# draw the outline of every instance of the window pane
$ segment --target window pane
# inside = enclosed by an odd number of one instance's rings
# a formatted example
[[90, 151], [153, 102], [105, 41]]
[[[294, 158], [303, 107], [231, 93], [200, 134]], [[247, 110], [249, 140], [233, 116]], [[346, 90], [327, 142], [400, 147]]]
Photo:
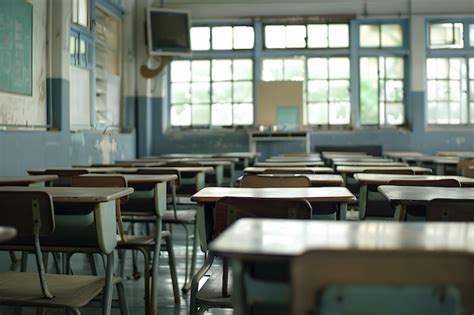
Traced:
[[78, 19], [77, 23], [85, 27], [88, 27], [89, 13], [89, 8], [88, 4], [89, 0], [78, 0], [78, 13], [77, 15]]
[[427, 82], [427, 97], [428, 101], [436, 101], [437, 97], [437, 93], [436, 88], [437, 90], [437, 85], [435, 80], [431, 80]]
[[364, 24], [360, 26], [359, 31], [360, 33], [359, 38], [360, 36], [360, 47], [379, 47], [380, 45], [380, 26], [378, 25]]
[[463, 23], [431, 23], [430, 26], [430, 42], [429, 44], [430, 48], [463, 48]]
[[385, 59], [385, 77], [389, 79], [403, 79], [404, 77], [404, 62], [403, 58], [397, 57], [388, 57], [386, 58]]
[[382, 24], [381, 27], [381, 46], [384, 47], [401, 47], [403, 44], [403, 36], [402, 29], [401, 25], [397, 24]]
[[329, 58], [329, 78], [334, 79], [342, 79], [340, 78], [347, 79], [351, 76], [349, 74], [350, 70], [350, 65], [349, 58]]
[[328, 124], [328, 103], [312, 103], [308, 104], [308, 123], [310, 124], [319, 125], [324, 124]]
[[378, 124], [378, 58], [374, 57], [365, 57], [360, 59], [360, 104], [361, 124]]
[[273, 26], [265, 26], [265, 44], [266, 48], [285, 48], [285, 42], [286, 44], [285, 37], [285, 26], [275, 25], [271, 25]]
[[387, 103], [386, 114], [387, 120], [387, 124], [392, 125], [400, 125], [404, 123], [404, 110], [403, 103]]
[[268, 60], [263, 60], [263, 70], [262, 79], [265, 81], [283, 80], [283, 60], [277, 59], [266, 59]]
[[471, 102], [470, 105], [470, 114], [471, 112], [470, 119], [470, 123], [473, 124], [474, 124], [474, 102]]
[[386, 101], [393, 102], [402, 102], [403, 100], [403, 81], [397, 80], [387, 80], [386, 83], [385, 87], [386, 93]]
[[437, 103], [435, 102], [429, 102], [427, 108], [427, 118], [428, 124], [436, 124], [437, 122], [437, 116], [436, 112], [437, 108]]
[[252, 102], [253, 98], [252, 82], [234, 82], [233, 85], [233, 102], [245, 103]]
[[228, 126], [232, 125], [232, 105], [230, 104], [213, 104], [212, 107], [211, 119], [211, 123], [212, 125], [221, 126]]
[[189, 82], [191, 79], [190, 62], [188, 61], [173, 61], [171, 65], [171, 81], [174, 82]]
[[329, 44], [328, 43], [328, 25], [324, 24], [315, 24], [313, 25], [309, 25], [307, 26], [308, 36], [308, 47], [311, 48], [327, 48]]
[[192, 70], [192, 81], [210, 81], [210, 61], [204, 60], [202, 61], [192, 61], [192, 66], [191, 64]]
[[474, 79], [474, 58], [470, 58], [469, 61], [469, 77], [470, 79]]
[[72, 22], [77, 24], [78, 22], [78, 1], [80, 0], [72, 0]]
[[253, 77], [253, 65], [252, 60], [234, 60], [233, 63], [233, 80], [251, 80]]
[[[474, 81], [470, 81], [470, 94], [469, 99], [472, 101], [474, 101]], [[474, 118], [474, 112], [471, 112], [471, 114]]]
[[171, 108], [171, 113], [170, 117], [171, 125], [174, 126], [187, 126], [191, 125], [191, 108], [192, 107], [187, 104], [183, 105], [172, 105]]
[[190, 94], [190, 84], [186, 83], [172, 83], [171, 88], [172, 93], [171, 94], [171, 103], [175, 104], [176, 103], [186, 103], [190, 102], [191, 95]]
[[210, 106], [211, 105], [208, 104], [204, 105], [193, 105], [192, 108], [192, 125], [210, 125]]
[[349, 101], [350, 99], [349, 86], [349, 81], [345, 80], [331, 80], [333, 81], [329, 81], [329, 100], [334, 102], [335, 101]]
[[449, 81], [445, 80], [443, 81], [437, 81], [436, 91], [437, 91], [436, 95], [436, 99], [439, 101], [448, 101], [449, 99]]
[[449, 61], [449, 75], [450, 79], [455, 79], [460, 80], [464, 75], [462, 72], [463, 60], [459, 59], [451, 58]]
[[439, 102], [438, 101], [436, 110], [437, 114], [437, 123], [440, 124], [448, 124], [449, 122], [449, 110], [448, 103], [443, 102]]
[[308, 78], [313, 79], [324, 79], [328, 78], [328, 64], [327, 66], [328, 60], [325, 58], [312, 58], [308, 59]]
[[427, 79], [433, 79], [437, 77], [436, 71], [437, 73], [436, 66], [437, 64], [436, 59], [430, 58], [428, 58], [427, 61], [427, 67], [426, 65], [427, 71]]
[[222, 27], [213, 27], [212, 30], [212, 48], [216, 50], [231, 50], [232, 48], [232, 27], [228, 26], [224, 26]]
[[304, 81], [304, 60], [290, 59], [284, 61], [284, 80]]
[[286, 47], [289, 48], [302, 48], [306, 47], [306, 26], [302, 25], [290, 25], [286, 26]]
[[336, 48], [349, 47], [349, 25], [345, 24], [330, 24], [329, 27], [329, 47], [332, 48]]
[[252, 49], [254, 46], [254, 32], [253, 27], [245, 26], [236, 26], [233, 30], [233, 43], [234, 49]]
[[470, 30], [470, 46], [473, 47], [474, 47], [474, 24], [472, 24], [469, 26]]
[[210, 101], [210, 84], [208, 83], [193, 83], [192, 86], [192, 102], [193, 104], [198, 103], [209, 103]]
[[461, 88], [461, 82], [459, 81], [450, 81], [449, 84], [449, 91], [450, 95], [449, 99], [452, 101], [456, 101], [460, 102], [461, 100], [461, 96], [463, 93], [462, 89]]
[[461, 122], [461, 104], [458, 102], [451, 102], [450, 104], [449, 102], [450, 120], [450, 124], [460, 124]]
[[348, 102], [340, 102], [336, 103], [330, 103], [329, 108], [329, 123], [334, 125], [338, 124], [340, 125], [345, 124], [349, 124], [350, 122], [350, 103]]
[[212, 79], [215, 81], [224, 81], [231, 80], [232, 76], [232, 61], [230, 60], [212, 60]]
[[192, 27], [191, 30], [190, 34], [191, 38], [191, 44], [192, 50], [209, 50], [210, 48], [210, 28], [208, 27]]
[[223, 103], [232, 102], [232, 83], [228, 82], [219, 82], [217, 83], [213, 83], [212, 88], [212, 99], [213, 103]]
[[234, 104], [233, 106], [234, 124], [237, 125], [249, 125], [253, 124], [253, 105], [250, 103], [243, 103], [241, 104]]
[[308, 81], [308, 93], [307, 97], [309, 102], [324, 102], [328, 100], [328, 82], [325, 80], [316, 80], [312, 81]]

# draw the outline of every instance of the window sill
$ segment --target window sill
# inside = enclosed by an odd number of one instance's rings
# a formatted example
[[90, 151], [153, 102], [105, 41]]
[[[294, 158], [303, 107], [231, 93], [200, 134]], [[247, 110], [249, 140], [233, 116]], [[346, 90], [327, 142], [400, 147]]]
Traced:
[[459, 126], [447, 125], [428, 125], [425, 131], [428, 132], [474, 132], [474, 125], [469, 126], [463, 125]]

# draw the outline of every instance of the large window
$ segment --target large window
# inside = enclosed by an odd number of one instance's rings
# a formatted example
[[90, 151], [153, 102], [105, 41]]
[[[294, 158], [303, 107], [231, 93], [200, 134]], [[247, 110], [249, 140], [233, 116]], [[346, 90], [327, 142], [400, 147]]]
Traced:
[[359, 95], [360, 107], [360, 125], [369, 125], [386, 126], [403, 125], [405, 122], [404, 102], [405, 66], [405, 53], [401, 50], [404, 46], [403, 29], [403, 25], [399, 23], [390, 23], [386, 24], [376, 23], [362, 23], [359, 27], [359, 44], [360, 48], [359, 69], [359, 80], [360, 91]]
[[194, 54], [199, 56], [191, 60], [177, 60], [172, 62], [170, 68], [170, 125], [177, 127], [192, 127], [199, 128], [245, 126], [252, 125], [254, 121], [253, 70], [254, 66], [251, 52], [246, 54], [250, 57], [236, 57], [232, 56], [254, 49], [254, 30], [252, 26], [242, 25], [235, 26], [200, 26], [191, 28], [191, 43]]
[[426, 93], [427, 105], [426, 117], [428, 125], [467, 125], [474, 124], [474, 47], [473, 43], [474, 33], [474, 21], [471, 19], [467, 21], [460, 20], [446, 21], [428, 20], [427, 53], [426, 75], [427, 81]]

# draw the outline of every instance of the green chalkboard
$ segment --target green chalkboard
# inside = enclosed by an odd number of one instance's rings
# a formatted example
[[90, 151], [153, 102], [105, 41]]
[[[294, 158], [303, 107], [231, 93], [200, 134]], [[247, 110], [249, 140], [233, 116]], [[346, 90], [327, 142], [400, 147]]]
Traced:
[[32, 42], [33, 10], [32, 5], [23, 0], [0, 0], [0, 91], [4, 92], [28, 95], [32, 95], [32, 75], [33, 71], [32, 58]]

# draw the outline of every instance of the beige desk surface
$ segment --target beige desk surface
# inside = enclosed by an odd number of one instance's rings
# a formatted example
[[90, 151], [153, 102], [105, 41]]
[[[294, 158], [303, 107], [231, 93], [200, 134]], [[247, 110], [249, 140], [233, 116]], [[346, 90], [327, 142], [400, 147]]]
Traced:
[[216, 158], [223, 157], [230, 157], [242, 159], [245, 158], [253, 158], [257, 157], [261, 155], [259, 152], [228, 152], [224, 153], [218, 153], [202, 154], [196, 153], [198, 154], [180, 154], [182, 153], [166, 154], [162, 155], [159, 157], [172, 158], [209, 158], [218, 157]]
[[366, 153], [362, 152], [344, 152], [330, 151], [328, 152], [322, 152], [321, 154], [323, 158], [327, 159], [339, 157], [342, 158], [347, 158], [349, 157], [354, 158], [358, 157], [363, 158], [367, 158], [371, 156]]
[[336, 170], [339, 173], [351, 174], [356, 173], [363, 173], [364, 171], [371, 170], [385, 171], [398, 170], [410, 169], [412, 170], [417, 174], [428, 174], [432, 173], [432, 169], [428, 168], [414, 166], [408, 167], [389, 167], [377, 166], [379, 167], [369, 166], [366, 167], [362, 166], [338, 166]]
[[333, 163], [340, 162], [375, 162], [379, 163], [386, 162], [394, 162], [393, 159], [377, 157], [357, 157], [353, 158], [347, 157], [340, 158], [342, 157], [338, 157], [336, 158], [332, 158], [328, 159]]
[[132, 194], [134, 190], [131, 188], [101, 188], [95, 187], [91, 188], [77, 187], [19, 187], [5, 186], [0, 188], [0, 192], [6, 191], [10, 192], [13, 191], [41, 191], [49, 193], [52, 197], [54, 202], [65, 203], [98, 203], [111, 201]]
[[333, 165], [338, 166], [381, 166], [386, 167], [397, 166], [408, 166], [408, 164], [406, 163], [399, 162], [381, 161], [377, 161], [375, 160], [371, 162], [369, 161], [333, 161]]
[[459, 181], [463, 187], [474, 187], [474, 178], [470, 178], [461, 176], [425, 175], [413, 175], [383, 174], [361, 173], [355, 173], [354, 176], [355, 180], [361, 184], [376, 185], [384, 185], [389, 184], [389, 182], [393, 180], [422, 181], [424, 180], [429, 181], [445, 179], [455, 179]]
[[263, 173], [267, 170], [271, 170], [273, 169], [280, 170], [291, 171], [295, 173], [298, 173], [298, 171], [305, 171], [310, 170], [315, 174], [329, 174], [334, 173], [333, 169], [329, 167], [281, 167], [277, 168], [271, 167], [248, 167], [243, 170], [245, 172], [243, 173], [254, 174], [259, 174]]
[[270, 158], [265, 160], [265, 162], [276, 162], [280, 163], [295, 162], [318, 162], [322, 160], [318, 157], [272, 157]]
[[353, 251], [362, 250], [415, 251], [413, 250], [436, 252], [467, 252], [474, 255], [474, 223], [406, 223], [374, 221], [370, 222], [298, 220], [254, 219], [245, 218], [237, 221], [214, 240], [210, 245], [210, 250], [221, 256], [237, 259], [288, 259], [309, 250], [348, 250]]
[[405, 157], [404, 160], [409, 161], [416, 161], [428, 163], [453, 164], [457, 164], [459, 162], [459, 158], [457, 157], [439, 156], [425, 155], [421, 155], [419, 156]]
[[474, 158], [474, 151], [440, 151], [436, 153], [436, 154], [440, 156], [452, 156], [462, 158]]
[[257, 167], [305, 167], [324, 166], [324, 162], [322, 161], [318, 161], [314, 162], [259, 162], [255, 163], [256, 168]]
[[162, 175], [128, 174], [85, 174], [80, 177], [93, 177], [114, 176], [118, 176], [116, 175], [122, 176], [126, 179], [129, 184], [154, 184], [166, 182], [172, 182], [178, 179], [178, 175]]
[[0, 226], [0, 242], [4, 242], [13, 238], [17, 235], [17, 232], [15, 228], [3, 226]]
[[204, 173], [213, 173], [215, 168], [207, 166], [203, 166], [201, 167], [152, 167], [146, 168], [144, 169], [151, 170], [155, 169], [159, 170], [163, 170], [178, 171], [183, 174], [195, 174], [203, 172]]
[[[297, 176], [303, 176], [308, 178], [313, 186], [341, 186], [345, 183], [341, 175], [337, 174], [302, 174]], [[289, 177], [293, 176], [296, 176], [297, 174], [262, 174], [258, 176], [280, 176], [278, 177], [285, 176]], [[240, 182], [242, 176], [237, 179], [238, 182]], [[473, 182], [474, 184], [474, 180], [473, 178]]]
[[203, 166], [231, 165], [232, 163], [237, 162], [235, 158], [223, 159], [215, 159], [211, 158], [205, 159], [195, 159], [187, 158], [185, 159], [146, 159], [130, 160], [118, 161], [116, 166], [125, 165], [130, 165], [134, 167], [156, 167], [165, 166], [166, 163], [192, 163], [199, 164]]
[[402, 186], [382, 185], [378, 187], [378, 191], [393, 204], [412, 205], [424, 205], [434, 199], [470, 199], [474, 200], [474, 188], [456, 188], [416, 186]]
[[79, 170], [83, 170], [87, 172], [88, 173], [109, 173], [130, 172], [134, 172], [134, 169], [133, 169], [129, 167], [92, 167], [88, 168], [56, 168], [40, 169], [36, 169], [28, 170], [29, 175], [43, 175], [47, 172], [53, 172], [58, 171], [56, 172]]
[[356, 200], [355, 196], [345, 187], [319, 187], [297, 188], [240, 188], [218, 187], [207, 187], [194, 194], [191, 198], [191, 200], [199, 203], [212, 203], [223, 197], [243, 197], [266, 198], [304, 199], [308, 200], [310, 202], [328, 202], [345, 203], [352, 202]]
[[27, 186], [34, 183], [53, 181], [59, 178], [57, 175], [34, 175], [30, 176], [0, 176], [0, 186]]

